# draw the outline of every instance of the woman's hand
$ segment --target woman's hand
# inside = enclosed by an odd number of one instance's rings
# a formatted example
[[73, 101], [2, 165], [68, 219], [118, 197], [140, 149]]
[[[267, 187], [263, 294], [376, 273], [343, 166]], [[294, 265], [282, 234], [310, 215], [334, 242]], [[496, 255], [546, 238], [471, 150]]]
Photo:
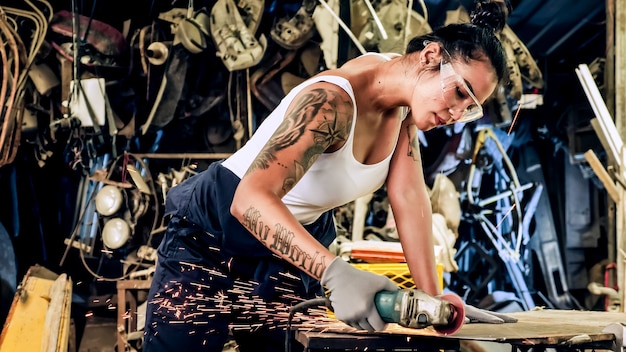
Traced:
[[375, 305], [375, 297], [378, 292], [386, 290], [391, 291], [399, 290], [398, 286], [385, 276], [358, 269], [345, 261], [341, 257], [336, 257], [325, 270], [321, 282], [329, 291], [329, 298], [335, 315], [338, 319], [355, 328], [370, 331], [379, 331], [384, 329], [386, 325], [379, 314]]

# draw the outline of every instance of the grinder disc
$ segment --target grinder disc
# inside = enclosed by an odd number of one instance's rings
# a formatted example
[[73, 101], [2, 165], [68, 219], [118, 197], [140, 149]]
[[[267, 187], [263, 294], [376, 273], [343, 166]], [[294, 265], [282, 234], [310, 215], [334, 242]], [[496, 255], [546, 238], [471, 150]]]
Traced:
[[463, 301], [458, 295], [454, 294], [444, 294], [439, 297], [451, 303], [454, 309], [454, 313], [451, 319], [451, 323], [447, 326], [444, 327], [440, 326], [435, 327], [435, 330], [441, 334], [450, 335], [454, 334], [460, 330], [464, 323], [465, 319], [465, 306]]

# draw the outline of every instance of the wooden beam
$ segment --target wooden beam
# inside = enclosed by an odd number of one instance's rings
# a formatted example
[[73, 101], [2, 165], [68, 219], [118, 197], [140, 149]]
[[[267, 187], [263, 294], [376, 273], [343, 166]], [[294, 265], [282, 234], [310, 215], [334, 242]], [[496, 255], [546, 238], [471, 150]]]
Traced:
[[606, 170], [598, 158], [593, 150], [589, 149], [588, 151], [584, 153], [585, 158], [600, 180], [604, 186], [608, 194], [614, 202], [619, 202], [620, 198], [619, 190], [612, 179], [610, 175]]
[[601, 128], [603, 137], [606, 139], [609, 149], [607, 149], [612, 161], [619, 162], [620, 158], [620, 151], [624, 144], [623, 140], [620, 135], [605, 103], [602, 95], [587, 65], [582, 63], [575, 71], [578, 76], [583, 89], [594, 112]]
[[[614, 85], [614, 90], [610, 92], [615, 101], [614, 118], [617, 132], [622, 139], [626, 138], [626, 98], [623, 93], [626, 88], [626, 11], [626, 0], [607, 0], [607, 12], [614, 11], [615, 15], [614, 21], [607, 14], [607, 24], [610, 22], [611, 27], [607, 28], [607, 35], [612, 35], [614, 40], [613, 47], [614, 57], [606, 57], [614, 67], [613, 75], [610, 79]], [[626, 237], [623, 232], [626, 230], [626, 204], [624, 199], [625, 195], [624, 187], [620, 187], [621, 201], [617, 203], [615, 211], [616, 215], [615, 221], [616, 241], [618, 252], [618, 278], [626, 278], [626, 273], [623, 253], [626, 248]], [[620, 148], [620, 157], [617, 161], [616, 166], [619, 177], [623, 178], [626, 170], [624, 148]], [[624, 304], [626, 300], [626, 281], [618, 282], [621, 295], [621, 311], [624, 312]], [[612, 32], [608, 32], [609, 28]]]

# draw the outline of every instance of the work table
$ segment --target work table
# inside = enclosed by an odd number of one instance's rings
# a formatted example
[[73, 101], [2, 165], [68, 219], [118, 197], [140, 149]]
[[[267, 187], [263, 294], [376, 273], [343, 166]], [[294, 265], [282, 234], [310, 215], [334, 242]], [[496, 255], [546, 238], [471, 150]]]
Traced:
[[540, 348], [554, 348], [564, 350], [581, 350], [586, 349], [622, 351], [622, 341], [624, 325], [626, 325], [626, 313], [610, 312], [544, 309], [506, 314], [518, 318], [518, 323], [494, 324], [466, 324], [454, 335], [443, 335], [430, 328], [422, 329], [411, 329], [402, 327], [396, 324], [390, 324], [384, 331], [373, 333], [356, 330], [340, 322], [318, 327], [298, 328], [295, 339], [304, 346], [306, 351], [345, 351], [349, 350], [362, 351], [425, 351], [460, 350], [461, 341], [480, 341], [501, 343], [510, 345], [512, 349], [526, 350]]

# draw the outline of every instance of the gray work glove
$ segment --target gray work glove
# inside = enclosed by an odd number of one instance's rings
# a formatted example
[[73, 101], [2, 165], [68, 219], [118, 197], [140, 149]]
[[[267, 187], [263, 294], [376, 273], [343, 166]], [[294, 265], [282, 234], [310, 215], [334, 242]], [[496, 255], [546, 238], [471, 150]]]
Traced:
[[322, 277], [321, 282], [329, 292], [329, 299], [336, 318], [355, 328], [372, 332], [383, 330], [386, 324], [380, 316], [375, 305], [375, 297], [378, 292], [383, 290], [392, 291], [399, 290], [398, 286], [387, 277], [356, 268], [337, 256], [326, 269]]
[[465, 305], [465, 323], [488, 323], [492, 324], [513, 323], [517, 322], [517, 318], [516, 318], [500, 313], [493, 312], [482, 309], [466, 304]]

